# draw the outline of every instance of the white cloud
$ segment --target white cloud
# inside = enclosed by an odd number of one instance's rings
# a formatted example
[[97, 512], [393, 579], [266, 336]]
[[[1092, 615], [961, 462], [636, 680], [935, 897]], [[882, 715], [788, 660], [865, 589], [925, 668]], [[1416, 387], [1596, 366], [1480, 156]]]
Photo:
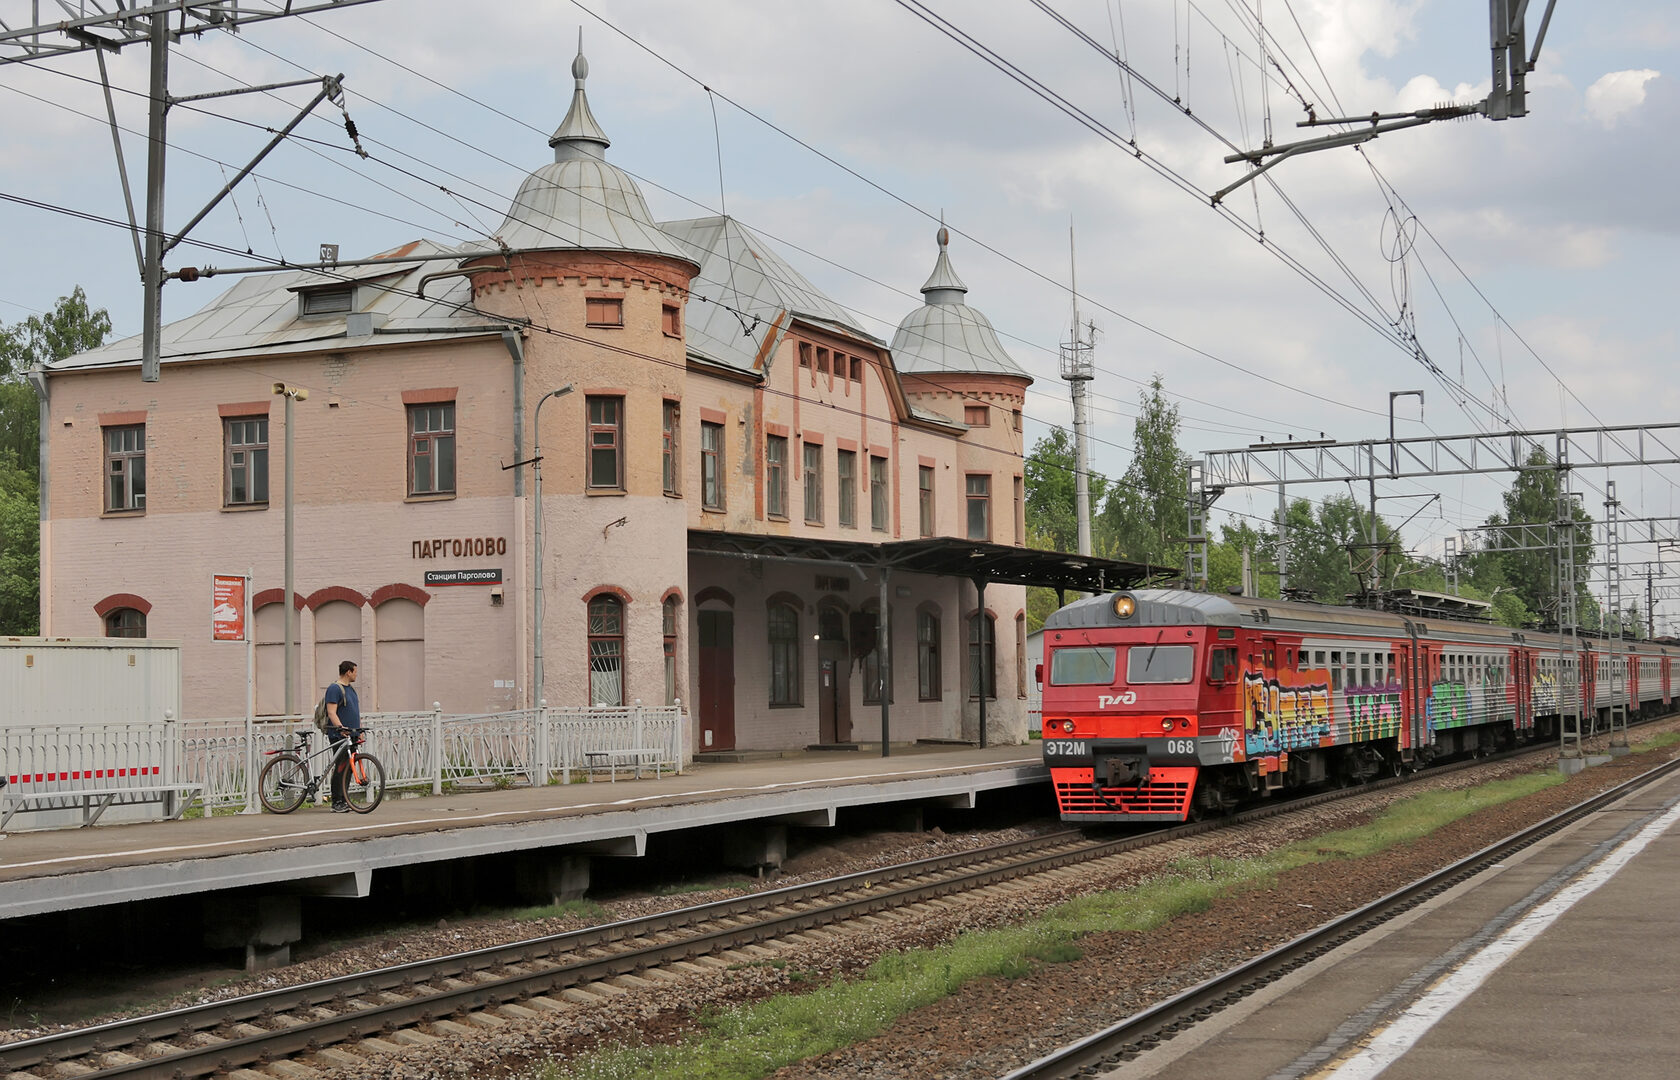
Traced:
[[1592, 84], [1585, 93], [1586, 106], [1590, 114], [1606, 128], [1614, 128], [1622, 117], [1642, 105], [1646, 98], [1646, 84], [1660, 75], [1659, 71], [1652, 69], [1634, 69], [1608, 73]]

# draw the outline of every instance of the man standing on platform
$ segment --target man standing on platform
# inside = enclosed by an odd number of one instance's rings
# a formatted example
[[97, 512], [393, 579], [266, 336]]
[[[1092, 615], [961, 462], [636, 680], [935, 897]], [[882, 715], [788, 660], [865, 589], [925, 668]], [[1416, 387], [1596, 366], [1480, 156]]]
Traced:
[[[359, 700], [354, 686], [357, 676], [357, 663], [347, 659], [340, 662], [338, 680], [329, 685], [325, 693], [325, 699], [328, 722], [327, 732], [330, 743], [334, 744], [360, 731]], [[336, 757], [331, 779], [332, 811], [337, 812], [348, 812], [350, 807], [345, 793], [349, 774], [349, 754], [345, 754]]]

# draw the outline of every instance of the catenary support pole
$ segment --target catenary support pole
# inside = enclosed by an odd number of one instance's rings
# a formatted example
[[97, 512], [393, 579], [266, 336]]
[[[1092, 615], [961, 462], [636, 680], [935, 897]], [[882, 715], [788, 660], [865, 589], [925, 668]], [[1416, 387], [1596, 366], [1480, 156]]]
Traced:
[[[977, 591], [977, 606], [975, 616], [977, 623], [977, 636], [975, 669], [973, 674], [978, 700], [978, 739], [980, 748], [985, 749], [988, 745], [987, 712], [988, 668], [995, 670], [995, 627], [987, 621], [984, 597], [987, 582], [982, 578], [974, 578]], [[991, 665], [987, 665], [988, 630], [990, 644], [993, 652]]]
[[143, 273], [142, 381], [158, 382], [160, 366], [161, 299], [164, 214], [164, 180], [166, 143], [168, 44], [168, 13], [158, 12], [151, 15], [150, 40], [150, 89], [145, 253]]

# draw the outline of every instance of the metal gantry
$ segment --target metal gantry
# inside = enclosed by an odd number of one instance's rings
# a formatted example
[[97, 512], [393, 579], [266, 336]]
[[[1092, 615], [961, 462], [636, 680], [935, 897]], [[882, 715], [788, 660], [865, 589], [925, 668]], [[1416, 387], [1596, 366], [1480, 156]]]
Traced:
[[[1206, 452], [1188, 467], [1189, 548], [1185, 568], [1190, 583], [1206, 586], [1206, 512], [1226, 489], [1247, 486], [1277, 487], [1281, 498], [1289, 485], [1404, 479], [1510, 472], [1555, 472], [1557, 476], [1557, 519], [1548, 525], [1489, 526], [1489, 530], [1518, 530], [1515, 541], [1501, 540], [1496, 550], [1555, 549], [1559, 639], [1558, 662], [1561, 756], [1579, 758], [1583, 752], [1583, 738], [1596, 727], [1596, 711], [1589, 720], [1582, 700], [1587, 676], [1580, 652], [1575, 553], [1577, 523], [1569, 478], [1572, 469], [1680, 465], [1680, 423], [1604, 427], [1524, 430], [1379, 440], [1260, 443], [1237, 449]], [[1619, 552], [1623, 528], [1631, 523], [1645, 524], [1648, 542], [1659, 542], [1658, 527], [1675, 519], [1620, 519], [1618, 502], [1607, 562], [1613, 584], [1612, 607], [1620, 605]], [[1612, 751], [1626, 747], [1626, 712], [1611, 710]], [[1627, 684], [1616, 682], [1626, 655], [1614, 655], [1610, 664], [1611, 690]], [[1542, 543], [1525, 544], [1522, 530], [1547, 530]], [[1562, 692], [1572, 676], [1576, 692]], [[1550, 450], [1537, 460], [1534, 450]]]

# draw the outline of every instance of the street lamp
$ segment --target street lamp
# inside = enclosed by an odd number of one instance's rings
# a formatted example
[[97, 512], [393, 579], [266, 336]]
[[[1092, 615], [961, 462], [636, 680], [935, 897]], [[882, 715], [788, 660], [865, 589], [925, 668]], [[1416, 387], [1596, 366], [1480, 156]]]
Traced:
[[538, 700], [545, 700], [543, 636], [544, 623], [543, 594], [544, 567], [543, 562], [542, 454], [540, 447], [540, 415], [542, 406], [548, 401], [571, 393], [574, 386], [570, 383], [546, 394], [537, 402], [533, 423], [533, 445], [532, 458], [535, 506], [534, 547], [534, 672], [535, 693]]
[[285, 676], [284, 711], [288, 717], [296, 714], [296, 657], [294, 647], [296, 628], [294, 539], [294, 402], [308, 399], [308, 389], [281, 382], [273, 382], [272, 393], [284, 398], [285, 456], [284, 475], [284, 626], [283, 663]]

